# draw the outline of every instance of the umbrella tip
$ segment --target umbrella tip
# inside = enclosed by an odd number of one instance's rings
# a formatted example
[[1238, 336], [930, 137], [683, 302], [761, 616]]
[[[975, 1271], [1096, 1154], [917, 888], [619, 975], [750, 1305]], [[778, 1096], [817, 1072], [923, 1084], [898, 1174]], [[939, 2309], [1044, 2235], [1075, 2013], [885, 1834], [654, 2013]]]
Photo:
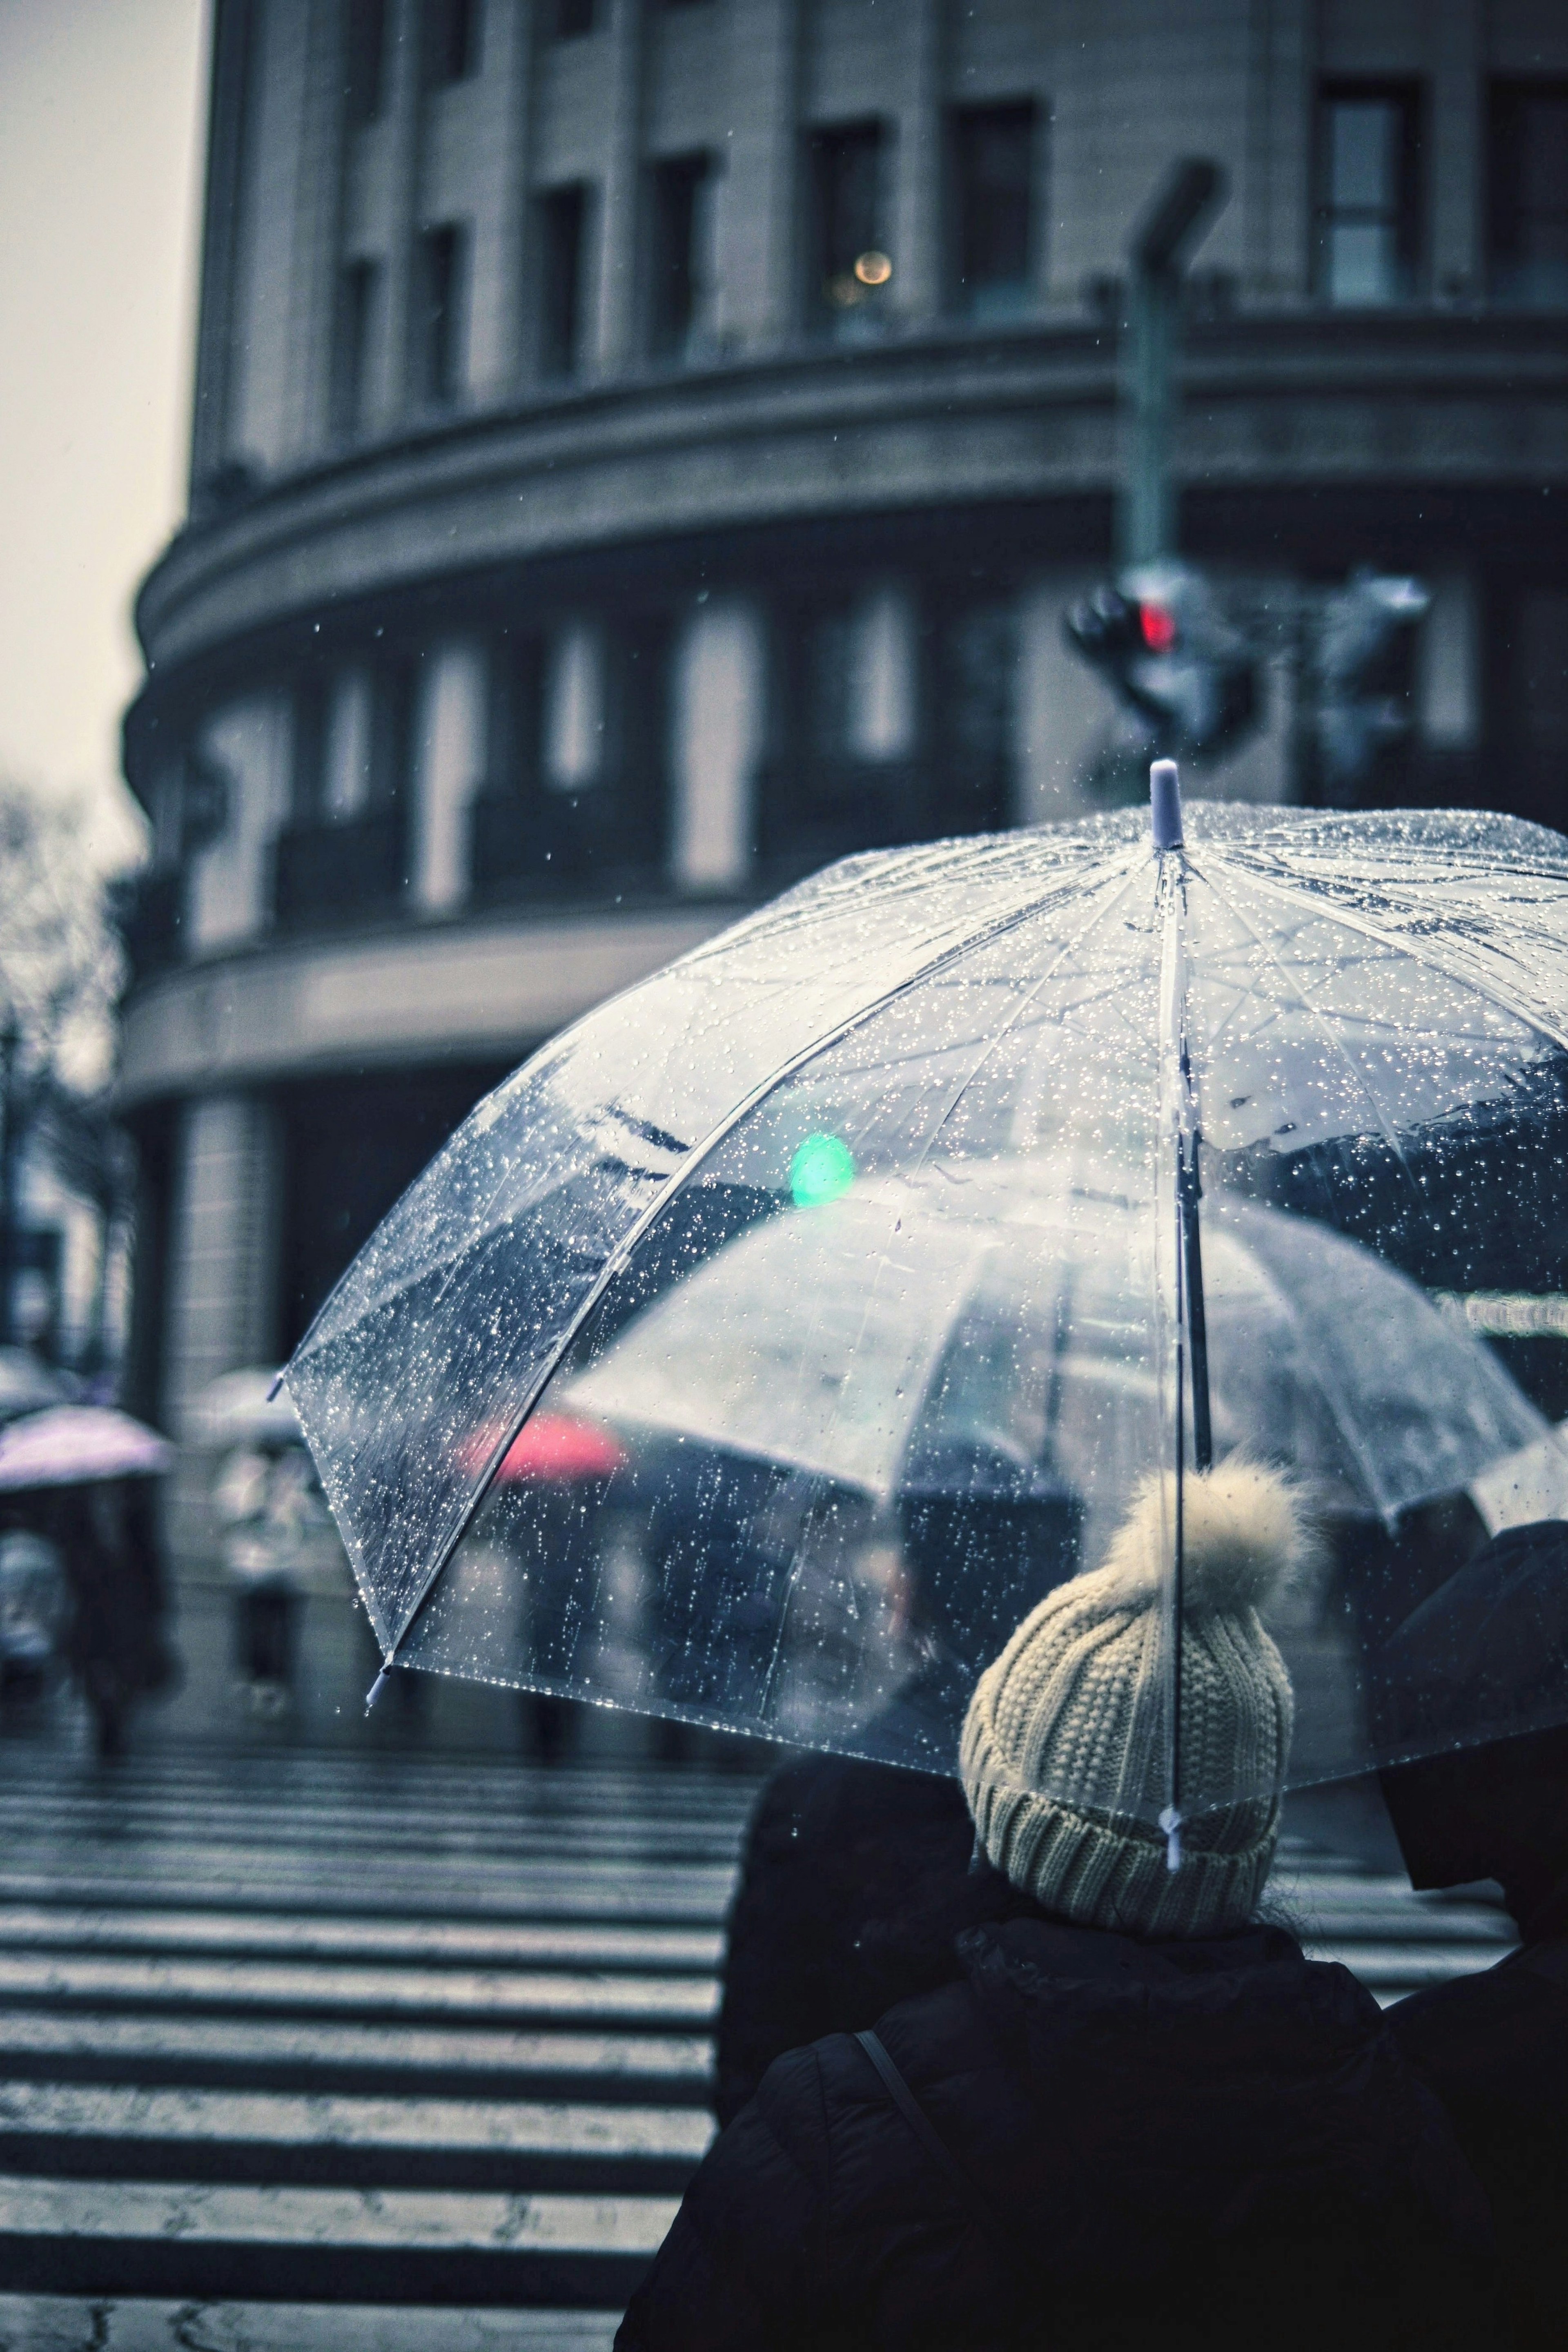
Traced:
[[270, 1403], [276, 1400], [283, 1385], [285, 1374], [284, 1370], [279, 1370], [273, 1378], [267, 1394], [267, 1402]]
[[1183, 820], [1177, 761], [1170, 759], [1160, 759], [1152, 762], [1150, 769], [1150, 803], [1153, 843], [1156, 853], [1181, 846], [1183, 843]]
[[365, 1713], [367, 1717], [372, 1709], [391, 1671], [390, 1660], [382, 1667], [370, 1688], [365, 1702]]

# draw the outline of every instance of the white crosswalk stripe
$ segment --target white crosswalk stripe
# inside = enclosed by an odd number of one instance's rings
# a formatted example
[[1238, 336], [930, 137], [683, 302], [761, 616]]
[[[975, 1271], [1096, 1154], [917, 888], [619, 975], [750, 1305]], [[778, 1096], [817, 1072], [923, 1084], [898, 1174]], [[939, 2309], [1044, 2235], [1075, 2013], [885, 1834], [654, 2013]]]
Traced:
[[[161, 2352], [180, 2343], [263, 2352], [478, 2352], [479, 2346], [601, 2352], [712, 2130], [706, 2105], [726, 1911], [754, 1783], [714, 1770], [307, 1757], [232, 1759], [203, 1753], [147, 1758], [106, 1779], [48, 1757], [11, 1759], [0, 1791], [0, 2344], [24, 2352]], [[1383, 2000], [1502, 1956], [1511, 1933], [1500, 1913], [1478, 1900], [1414, 1896], [1404, 1883], [1288, 1838], [1270, 1902], [1318, 1957], [1343, 1958]]]

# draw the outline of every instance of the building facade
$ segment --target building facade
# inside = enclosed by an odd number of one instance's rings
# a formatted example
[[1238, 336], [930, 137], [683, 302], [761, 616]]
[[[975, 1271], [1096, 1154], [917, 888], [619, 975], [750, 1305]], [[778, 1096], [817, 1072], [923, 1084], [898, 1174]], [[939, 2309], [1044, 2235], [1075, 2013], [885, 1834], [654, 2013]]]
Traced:
[[[1093, 803], [1108, 698], [1063, 646], [1062, 608], [1107, 570], [1122, 448], [1117, 371], [1126, 238], [1155, 184], [1178, 157], [1212, 156], [1231, 191], [1190, 283], [1176, 457], [1182, 549], [1219, 573], [1267, 584], [1336, 581], [1363, 562], [1417, 572], [1432, 592], [1409, 682], [1416, 727], [1385, 793], [1481, 802], [1558, 821], [1568, 716], [1568, 14], [1553, 0], [216, 0], [189, 520], [143, 582], [137, 610], [149, 675], [125, 725], [126, 765], [156, 837], [124, 1034], [122, 1096], [141, 1147], [134, 1393], [173, 1428], [213, 1375], [285, 1352], [357, 1244], [479, 1092], [557, 1026], [826, 858], [868, 845], [1069, 815]], [[1290, 662], [1268, 674], [1260, 726], [1207, 788], [1261, 799], [1303, 790]]]

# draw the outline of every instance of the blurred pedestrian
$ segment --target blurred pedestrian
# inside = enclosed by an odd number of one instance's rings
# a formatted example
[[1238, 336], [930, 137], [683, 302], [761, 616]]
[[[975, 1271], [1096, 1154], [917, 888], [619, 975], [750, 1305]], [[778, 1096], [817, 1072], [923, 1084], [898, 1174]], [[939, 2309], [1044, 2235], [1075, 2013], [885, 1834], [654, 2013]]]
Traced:
[[42, 1491], [37, 1505], [39, 1532], [54, 1545], [59, 1558], [71, 1605], [64, 1654], [91, 1712], [97, 1754], [106, 1761], [123, 1754], [129, 1716], [137, 1699], [166, 1692], [178, 1680], [179, 1662], [167, 1639], [165, 1588], [152, 1479], [129, 1477]]
[[1506, 1738], [1477, 1741], [1384, 1771], [1381, 1783], [1414, 1886], [1437, 1889], [1487, 1879], [1498, 1881], [1523, 1942], [1499, 1966], [1412, 1996], [1389, 2012], [1394, 2033], [1441, 2096], [1493, 2208], [1511, 2344], [1536, 2352], [1568, 2347], [1568, 1727], [1558, 1722], [1568, 1689], [1568, 1523], [1551, 1521], [1508, 1530], [1414, 1612], [1380, 1661], [1385, 1732], [1390, 1742], [1473, 1735], [1501, 1713], [1550, 1727]]
[[302, 1568], [325, 1514], [310, 1458], [301, 1444], [287, 1443], [237, 1447], [225, 1458], [214, 1486], [214, 1505], [222, 1533], [223, 1558], [235, 1594], [235, 1664], [251, 1706], [259, 1713], [275, 1716], [287, 1709], [292, 1693]]
[[1211, 1801], [1188, 1824], [1178, 1870], [1153, 1822], [1166, 1754], [1152, 1677], [1163, 1675], [1166, 1496], [1147, 1488], [1100, 1570], [1062, 1586], [1036, 1607], [981, 1678], [964, 1723], [961, 1779], [984, 1857], [982, 1920], [958, 1935], [946, 1986], [894, 2008], [870, 2035], [836, 2034], [781, 2059], [706, 2158], [617, 2338], [621, 2352], [758, 2352], [805, 2344], [916, 2352], [1011, 2347], [1322, 2347], [1486, 2345], [1488, 2242], [1484, 2205], [1441, 2111], [1403, 2057], [1373, 2000], [1343, 1968], [1308, 1962], [1292, 1938], [1257, 1916], [1275, 1846], [1293, 1706], [1287, 1672], [1256, 1608], [1306, 1548], [1292, 1496], [1270, 1473], [1231, 1464], [1186, 1486], [1183, 1729], [1186, 1775]]
[[[770, 1778], [753, 1818], [729, 1929], [716, 2058], [716, 2112], [722, 2126], [741, 2110], [777, 2056], [830, 2033], [866, 2028], [897, 2001], [949, 1979], [954, 1934], [973, 1919], [977, 1891], [969, 1880], [976, 1835], [962, 1788], [951, 1774], [815, 1752], [791, 1760]], [[1015, 1467], [967, 1460], [939, 1488], [902, 1497], [898, 1547], [889, 1565], [905, 1634], [921, 1664], [903, 1692], [867, 1729], [868, 1743], [912, 1756], [936, 1752], [946, 1726], [958, 1722], [978, 1671], [1037, 1601], [1076, 1568], [1082, 1508], [1067, 1493], [1014, 1495]]]

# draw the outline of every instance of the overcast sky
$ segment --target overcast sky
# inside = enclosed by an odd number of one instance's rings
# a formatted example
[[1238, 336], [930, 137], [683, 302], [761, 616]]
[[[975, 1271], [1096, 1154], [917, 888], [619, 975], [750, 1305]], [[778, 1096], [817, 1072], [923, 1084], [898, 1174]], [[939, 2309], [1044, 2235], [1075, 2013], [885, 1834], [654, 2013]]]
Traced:
[[183, 513], [193, 311], [205, 28], [204, 0], [0, 0], [0, 772], [62, 793], [89, 791], [114, 831], [119, 717], [140, 676], [129, 607], [136, 581]]

